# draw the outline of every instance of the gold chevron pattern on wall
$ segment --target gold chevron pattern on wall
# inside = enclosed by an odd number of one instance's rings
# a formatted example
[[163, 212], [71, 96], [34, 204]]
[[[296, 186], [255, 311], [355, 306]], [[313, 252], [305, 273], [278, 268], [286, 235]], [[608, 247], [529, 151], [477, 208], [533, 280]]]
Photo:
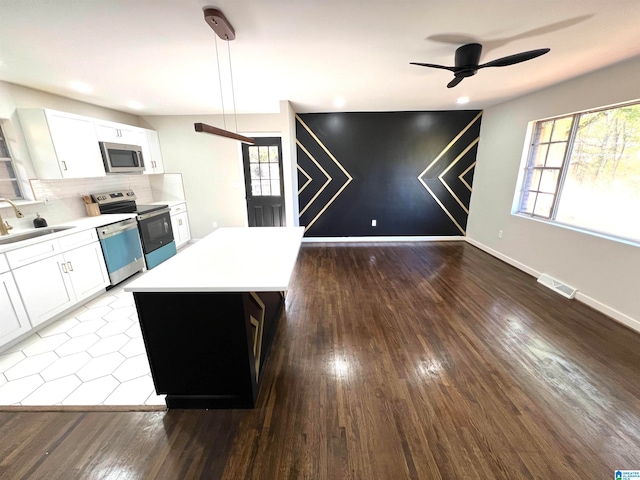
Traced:
[[[333, 182], [338, 180], [333, 178], [322, 166], [318, 161], [298, 139], [295, 140], [298, 146], [318, 168], [324, 178], [314, 178], [305, 171], [298, 165], [298, 170], [308, 179], [299, 190], [300, 193], [309, 186], [322, 182], [322, 184], [310, 200], [304, 206], [300, 205], [299, 218], [307, 211], [326, 188]], [[353, 178], [343, 166], [297, 114], [296, 119], [299, 123], [310, 135], [331, 160], [342, 172], [345, 176], [344, 182], [338, 189], [334, 195], [323, 205], [315, 216], [305, 225], [305, 232], [315, 223], [353, 180]]]
[[[419, 181], [462, 234], [466, 234], [464, 229], [452, 214], [445, 204], [449, 199], [453, 199], [462, 209], [468, 215], [468, 206], [462, 202], [452, 186], [452, 181], [462, 185], [471, 192], [471, 185], [463, 178], [475, 167], [475, 155], [469, 156], [472, 162], [461, 174], [451, 178], [447, 178], [447, 175], [457, 163], [464, 159], [471, 150], [476, 146], [479, 141], [479, 137], [477, 137], [470, 142], [455, 159], [446, 166], [438, 176], [430, 176], [426, 174], [439, 162], [444, 162], [448, 161], [446, 154], [482, 116], [482, 112], [472, 119], [430, 163], [417, 177]], [[434, 192], [435, 184], [439, 184], [443, 185], [447, 196], [440, 192], [440, 197]]]
[[305, 183], [299, 188], [298, 193], [299, 194], [305, 190], [308, 185], [312, 182], [312, 179], [310, 175], [299, 165], [297, 165], [297, 169], [303, 174], [306, 179]]

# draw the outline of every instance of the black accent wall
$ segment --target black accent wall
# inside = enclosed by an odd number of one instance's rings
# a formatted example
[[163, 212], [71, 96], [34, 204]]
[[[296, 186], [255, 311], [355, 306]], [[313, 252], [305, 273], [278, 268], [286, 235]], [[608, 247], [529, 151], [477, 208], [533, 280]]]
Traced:
[[[436, 111], [432, 112], [377, 112], [298, 114], [296, 120], [297, 151], [300, 224], [307, 227], [305, 236], [315, 237], [366, 236], [457, 236], [465, 234], [481, 120], [481, 111]], [[375, 218], [377, 226], [370, 225]]]

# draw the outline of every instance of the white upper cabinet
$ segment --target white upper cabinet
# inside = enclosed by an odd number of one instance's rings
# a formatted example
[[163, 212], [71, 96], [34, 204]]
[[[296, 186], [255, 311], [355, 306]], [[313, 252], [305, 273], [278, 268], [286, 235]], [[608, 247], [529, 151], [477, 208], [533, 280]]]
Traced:
[[145, 174], [151, 174], [164, 173], [164, 169], [159, 137], [157, 131], [153, 130], [143, 129], [147, 137], [149, 150], [146, 156], [143, 149], [143, 156], [145, 160]]
[[164, 173], [163, 165], [158, 135], [156, 131], [107, 121], [96, 120], [95, 124], [99, 141], [106, 142], [140, 146], [142, 150], [143, 161], [145, 167], [144, 174]]
[[93, 118], [47, 109], [18, 109], [19, 117], [33, 163], [39, 178], [48, 179], [99, 177], [106, 175], [98, 143], [94, 122]]
[[98, 140], [104, 142], [116, 143], [132, 145], [140, 145], [140, 136], [139, 132], [140, 128], [132, 126], [111, 122], [99, 120], [95, 120], [95, 127], [97, 134]]
[[141, 146], [146, 174], [164, 173], [162, 157], [158, 135], [156, 131], [129, 125], [46, 109], [18, 109], [21, 124], [38, 177], [42, 179], [81, 178], [106, 176], [105, 170], [98, 142], [116, 143]]

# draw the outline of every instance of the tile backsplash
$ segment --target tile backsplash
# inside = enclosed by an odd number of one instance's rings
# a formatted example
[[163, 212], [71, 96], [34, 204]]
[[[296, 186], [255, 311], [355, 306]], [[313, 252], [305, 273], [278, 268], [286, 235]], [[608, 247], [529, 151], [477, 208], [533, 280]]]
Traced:
[[33, 228], [33, 220], [38, 212], [47, 221], [48, 225], [55, 225], [88, 216], [81, 196], [129, 188], [135, 192], [139, 204], [151, 203], [155, 200], [162, 200], [162, 198], [154, 198], [151, 187], [151, 178], [158, 175], [123, 175], [109, 175], [105, 177], [55, 180], [31, 180], [31, 184], [36, 200], [43, 201], [45, 197], [49, 199], [49, 204], [20, 205], [20, 209], [25, 217], [20, 219], [16, 218], [11, 208], [3, 208], [1, 212], [4, 219], [16, 229]]

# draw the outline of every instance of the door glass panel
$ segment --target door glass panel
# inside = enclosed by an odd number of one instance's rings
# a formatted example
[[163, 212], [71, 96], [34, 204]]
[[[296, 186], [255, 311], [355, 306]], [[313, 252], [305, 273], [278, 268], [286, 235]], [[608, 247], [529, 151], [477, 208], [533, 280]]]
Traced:
[[270, 181], [268, 180], [261, 180], [261, 183], [262, 195], [265, 196], [271, 195]]
[[261, 185], [259, 180], [252, 180], [251, 187], [252, 185], [252, 195], [255, 196], [261, 196]]
[[265, 146], [259, 146], [259, 160], [261, 163], [264, 162], [269, 162], [269, 147]]
[[279, 166], [276, 162], [276, 164], [271, 164], [269, 165], [270, 171], [270, 178], [273, 179], [279, 179]]
[[251, 176], [252, 179], [259, 179], [260, 177], [260, 171], [259, 164], [250, 164]]
[[282, 194], [281, 190], [280, 189], [280, 181], [278, 180], [272, 180], [271, 183], [271, 195], [274, 196], [281, 196]]
[[276, 146], [269, 146], [269, 156], [270, 162], [275, 162], [277, 163], [279, 161], [278, 156], [278, 147]]
[[248, 147], [249, 151], [249, 161], [252, 163], [257, 163], [258, 161], [258, 147], [256, 146], [250, 146]]

